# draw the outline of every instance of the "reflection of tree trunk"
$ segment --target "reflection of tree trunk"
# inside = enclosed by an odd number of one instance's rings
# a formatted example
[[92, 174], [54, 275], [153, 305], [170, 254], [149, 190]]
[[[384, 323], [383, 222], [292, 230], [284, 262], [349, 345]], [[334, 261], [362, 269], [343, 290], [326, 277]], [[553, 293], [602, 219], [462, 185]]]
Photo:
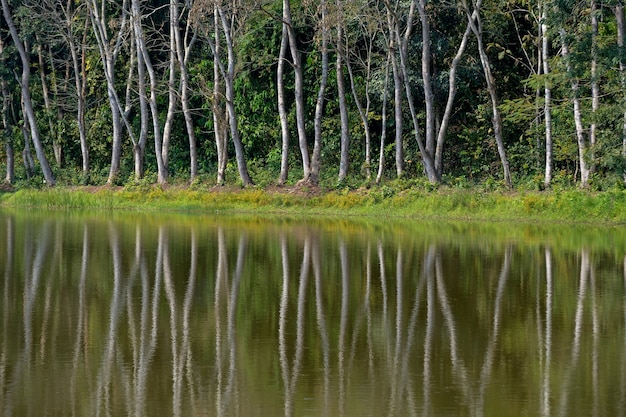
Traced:
[[[383, 246], [381, 241], [379, 240], [377, 244], [377, 249], [378, 259], [380, 274], [381, 288], [382, 298], [382, 321], [387, 329], [388, 319], [388, 294], [387, 287], [385, 266], [384, 261], [384, 251]], [[388, 333], [385, 338], [386, 343], [385, 344], [385, 352], [386, 362], [389, 363], [391, 362], [391, 350], [388, 342], [392, 339]]]
[[[117, 228], [111, 224], [109, 228], [109, 235], [113, 266], [113, 295], [111, 301], [109, 313], [109, 329], [102, 357], [102, 361], [97, 381], [95, 404], [94, 409], [99, 414], [103, 404], [105, 414], [111, 414], [109, 408], [111, 402], [110, 397], [111, 375], [114, 359], [116, 355], [116, 350], [118, 334], [118, 327], [124, 303], [125, 296], [122, 282], [123, 278], [122, 273], [121, 244], [119, 234]], [[158, 245], [161, 246], [160, 240]]]
[[552, 258], [550, 249], [546, 247], [545, 252], [546, 276], [545, 320], [545, 329], [544, 346], [542, 350], [543, 366], [543, 377], [541, 395], [542, 402], [541, 407], [542, 411], [541, 414], [546, 417], [551, 415], [551, 411], [550, 402], [551, 392], [550, 388], [551, 384], [550, 377], [552, 353], [552, 293], [553, 289], [552, 278]]
[[347, 245], [344, 239], [340, 238], [339, 246], [342, 278], [342, 288], [340, 326], [338, 344], [339, 395], [339, 416], [345, 415], [345, 365], [344, 361], [345, 355], [345, 340], [347, 329], [349, 307], [350, 285], [350, 271], [348, 263]]
[[507, 246], [504, 256], [503, 264], [500, 271], [493, 315], [493, 326], [481, 372], [480, 385], [480, 394], [478, 397], [478, 415], [484, 415], [484, 411], [485, 393], [490, 381], [491, 373], [496, 346], [499, 338], [502, 300], [506, 283], [509, 276], [512, 246]]
[[380, 184], [383, 175], [385, 160], [384, 154], [387, 128], [387, 107], [388, 93], [389, 75], [390, 53], [388, 53], [387, 59], [387, 63], [385, 69], [385, 78], [383, 90], [383, 99], [381, 111], [381, 132], [379, 154], [379, 162], [378, 171], [376, 179], [376, 184]]
[[[139, 352], [135, 355], [137, 364], [134, 374], [134, 416], [143, 416], [147, 415], [146, 408], [146, 402], [147, 380], [150, 364], [155, 351], [157, 338], [157, 324], [158, 302], [160, 298], [160, 290], [162, 278], [162, 250], [157, 253], [157, 263], [155, 267], [155, 278], [152, 303], [150, 301], [150, 295], [151, 291], [147, 271], [141, 239], [140, 229], [138, 227], [136, 231], [135, 260], [136, 265], [139, 265], [141, 280], [141, 312], [140, 319], [139, 342], [134, 344], [139, 346]], [[148, 328], [150, 317], [150, 311], [149, 309], [152, 304], [152, 327], [148, 335]]]
[[285, 390], [285, 396], [284, 413], [286, 417], [294, 415], [294, 396], [300, 372], [302, 358], [304, 346], [303, 340], [304, 336], [304, 326], [306, 299], [306, 294], [311, 256], [311, 238], [307, 235], [304, 244], [304, 250], [299, 282], [297, 311], [296, 322], [297, 320], [296, 333], [296, 348], [292, 366], [289, 370], [289, 362], [287, 356], [286, 349], [285, 328], [287, 319], [289, 278], [288, 253], [285, 238], [281, 235], [281, 251], [283, 266], [283, 287], [281, 299], [279, 323], [279, 340], [280, 362]]
[[[27, 261], [27, 266], [24, 277], [23, 312], [23, 326], [24, 344], [20, 357], [16, 360], [12, 375], [7, 379], [11, 382], [6, 391], [7, 395], [3, 403], [5, 415], [12, 415], [13, 405], [13, 400], [12, 396], [20, 385], [25, 374], [29, 377], [31, 373], [30, 366], [32, 362], [33, 340], [33, 311], [36, 306], [36, 300], [39, 289], [39, 284], [44, 262], [49, 257], [48, 250], [50, 238], [50, 227], [47, 223], [43, 225], [41, 233], [36, 235], [30, 231], [27, 232], [24, 244], [24, 257]], [[32, 253], [36, 246], [36, 253], [32, 262], [32, 267], [29, 268]]]
[[14, 218], [10, 216], [6, 216], [6, 223], [5, 227], [6, 235], [6, 248], [4, 268], [4, 276], [2, 304], [4, 307], [2, 311], [2, 328], [1, 339], [2, 337], [0, 356], [0, 404], [7, 404], [5, 396], [7, 392], [6, 382], [7, 384], [7, 341], [10, 340], [8, 333], [9, 319], [9, 307], [10, 303], [9, 296], [9, 285], [14, 272], [13, 267], [15, 233]]
[[330, 416], [329, 410], [330, 378], [330, 354], [329, 339], [324, 310], [321, 278], [322, 278], [321, 269], [320, 242], [316, 235], [312, 245], [312, 261], [315, 280], [316, 308], [317, 321], [320, 335], [324, 368], [324, 403], [325, 409], [324, 416]]
[[[214, 308], [216, 332], [216, 361], [217, 375], [216, 398], [216, 416], [229, 415], [228, 410], [231, 405], [236, 406], [238, 402], [238, 398], [233, 398], [238, 392], [236, 375], [236, 345], [235, 322], [237, 309], [238, 295], [247, 249], [247, 235], [242, 235], [239, 240], [237, 261], [230, 288], [228, 286], [228, 275], [226, 243], [223, 228], [218, 228], [218, 258]], [[226, 312], [225, 347], [223, 342], [224, 331], [222, 327], [222, 316], [224, 312], [221, 303], [224, 298], [226, 302]], [[226, 381], [224, 387], [224, 369], [225, 365], [229, 366], [226, 372]], [[222, 351], [224, 347], [228, 350], [227, 354]]]
[[228, 265], [227, 260], [227, 252], [223, 228], [218, 228], [218, 260], [217, 264], [216, 277], [214, 301], [215, 328], [216, 338], [215, 352], [216, 358], [216, 378], [217, 382], [216, 387], [216, 415], [219, 417], [223, 416], [225, 412], [225, 407], [223, 395], [223, 366], [222, 339], [222, 297], [227, 298], [228, 291], [227, 286]]
[[559, 416], [564, 416], [568, 415], [567, 409], [570, 391], [569, 387], [572, 380], [572, 375], [578, 364], [580, 349], [580, 342], [582, 330], [584, 309], [584, 302], [586, 295], [590, 271], [589, 252], [586, 248], [581, 251], [581, 260], [579, 284], [578, 297], [575, 316], [574, 334], [572, 342], [572, 348], [570, 362], [567, 368], [566, 374], [563, 380], [564, 381], [561, 394], [559, 408]]

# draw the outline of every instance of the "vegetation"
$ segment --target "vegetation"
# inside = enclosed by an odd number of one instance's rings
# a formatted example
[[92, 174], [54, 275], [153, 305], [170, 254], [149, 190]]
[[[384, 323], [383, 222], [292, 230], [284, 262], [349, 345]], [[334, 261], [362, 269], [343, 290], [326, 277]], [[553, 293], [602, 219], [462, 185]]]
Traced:
[[413, 0], [379, 1], [242, 0], [230, 2], [211, 0], [2, 0], [3, 17], [0, 21], [0, 85], [3, 97], [0, 123], [3, 145], [0, 155], [6, 182], [20, 188], [47, 185], [127, 185], [133, 182], [168, 184], [204, 182], [270, 186], [303, 184], [337, 187], [382, 187], [367, 194], [388, 193], [389, 181], [398, 179], [454, 187], [537, 189], [581, 186], [596, 191], [621, 187], [626, 169], [624, 14], [622, 1], [480, 0], [474, 2]]
[[0, 207], [30, 207], [60, 210], [129, 210], [226, 213], [240, 213], [333, 216], [374, 216], [379, 218], [456, 219], [478, 220], [621, 224], [626, 222], [626, 191], [619, 189], [597, 192], [572, 188], [552, 191], [509, 191], [502, 188], [494, 190], [483, 187], [464, 188], [443, 186], [434, 189], [428, 182], [413, 180], [396, 180], [379, 187], [351, 189], [347, 187], [322, 190], [316, 187], [274, 187], [268, 188], [231, 186], [217, 187], [199, 184], [189, 187], [168, 186], [164, 187], [142, 183], [120, 187], [74, 187], [58, 186], [53, 189], [26, 189], [0, 194]]

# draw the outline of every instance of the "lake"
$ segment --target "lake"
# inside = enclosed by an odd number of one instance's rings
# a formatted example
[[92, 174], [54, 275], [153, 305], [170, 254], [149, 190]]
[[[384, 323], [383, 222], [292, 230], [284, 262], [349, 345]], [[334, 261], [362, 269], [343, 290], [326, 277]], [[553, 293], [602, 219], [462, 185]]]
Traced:
[[626, 228], [612, 227], [398, 220], [304, 218], [113, 213], [97, 214], [4, 211], [0, 215], [0, 413], [4, 416], [619, 416], [626, 415]]

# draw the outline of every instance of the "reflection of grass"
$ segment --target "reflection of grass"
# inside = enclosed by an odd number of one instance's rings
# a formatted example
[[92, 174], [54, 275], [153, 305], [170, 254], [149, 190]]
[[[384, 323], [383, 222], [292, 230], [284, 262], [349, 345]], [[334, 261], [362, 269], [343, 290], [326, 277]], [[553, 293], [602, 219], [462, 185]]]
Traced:
[[418, 188], [395, 189], [386, 185], [378, 188], [352, 190], [346, 189], [325, 191], [291, 188], [283, 188], [270, 190], [237, 188], [200, 190], [189, 188], [162, 188], [157, 186], [146, 189], [79, 188], [60, 188], [41, 190], [24, 190], [0, 195], [0, 205], [14, 207], [36, 207], [53, 209], [158, 210], [200, 212], [237, 212], [342, 215], [361, 215], [382, 217], [437, 218], [490, 220], [509, 220], [619, 223], [626, 222], [626, 191], [612, 191], [594, 193], [578, 190], [547, 192], [524, 192], [478, 191], [444, 188], [433, 190]]

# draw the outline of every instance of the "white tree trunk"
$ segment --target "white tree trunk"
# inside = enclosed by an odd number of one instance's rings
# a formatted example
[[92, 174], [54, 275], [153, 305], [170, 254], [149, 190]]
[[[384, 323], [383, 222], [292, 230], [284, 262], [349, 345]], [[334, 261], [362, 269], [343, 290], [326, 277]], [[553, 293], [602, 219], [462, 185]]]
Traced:
[[590, 175], [590, 169], [586, 160], [588, 147], [586, 142], [582, 118], [582, 111], [579, 96], [579, 82], [573, 75], [571, 60], [568, 43], [565, 30], [561, 27], [560, 31], [561, 45], [561, 53], [566, 65], [567, 72], [570, 77], [570, 82], [573, 106], [573, 110], [578, 150], [580, 174], [580, 186], [587, 189]]
[[30, 62], [23, 42], [20, 38], [12, 17], [8, 0], [2, 0], [2, 5], [3, 15], [9, 29], [11, 36], [20, 56], [22, 65], [21, 88], [24, 111], [26, 120], [30, 128], [30, 133], [38, 160], [43, 173], [44, 179], [49, 186], [55, 186], [55, 179], [51, 169], [40, 139], [39, 132], [30, 94]]
[[499, 107], [499, 98], [496, 87], [495, 80], [491, 71], [491, 65], [483, 43], [482, 20], [481, 22], [480, 9], [483, 0], [475, 2], [473, 11], [466, 9], [469, 24], [476, 37], [479, 55], [492, 105], [492, 124], [498, 151], [500, 157], [505, 185], [511, 189], [512, 184], [507, 155], [503, 140], [502, 123]]
[[298, 137], [303, 169], [303, 181], [308, 182], [311, 170], [307, 136], [306, 135], [306, 129], [304, 95], [304, 80], [301, 55], [298, 49], [296, 35], [291, 16], [290, 0], [283, 0], [283, 25], [286, 25], [295, 78], [294, 90], [296, 110], [296, 122]]
[[328, 80], [329, 66], [328, 47], [329, 37], [329, 33], [327, 18], [328, 13], [326, 0], [320, 0], [320, 4], [321, 40], [320, 51], [321, 49], [321, 66], [320, 83], [317, 96], [314, 119], [314, 144], [311, 162], [311, 167], [310, 182], [314, 184], [318, 184], [321, 164], [322, 128], [322, 123], [325, 95]]
[[544, 114], [545, 136], [545, 164], [544, 187], [549, 188], [552, 180], [553, 160], [552, 118], [551, 93], [551, 89], [550, 84], [547, 78], [550, 73], [549, 62], [549, 43], [547, 19], [547, 4], [542, 4], [541, 22], [541, 59], [543, 67], [543, 73], [546, 78], [544, 85]]
[[283, 21], [282, 30], [281, 43], [277, 66], [277, 102], [281, 127], [282, 148], [281, 151], [281, 167], [278, 181], [279, 185], [284, 185], [288, 178], [289, 162], [288, 164], [289, 146], [289, 137], [288, 116], [285, 101], [284, 76], [284, 69], [288, 44], [287, 24]]

